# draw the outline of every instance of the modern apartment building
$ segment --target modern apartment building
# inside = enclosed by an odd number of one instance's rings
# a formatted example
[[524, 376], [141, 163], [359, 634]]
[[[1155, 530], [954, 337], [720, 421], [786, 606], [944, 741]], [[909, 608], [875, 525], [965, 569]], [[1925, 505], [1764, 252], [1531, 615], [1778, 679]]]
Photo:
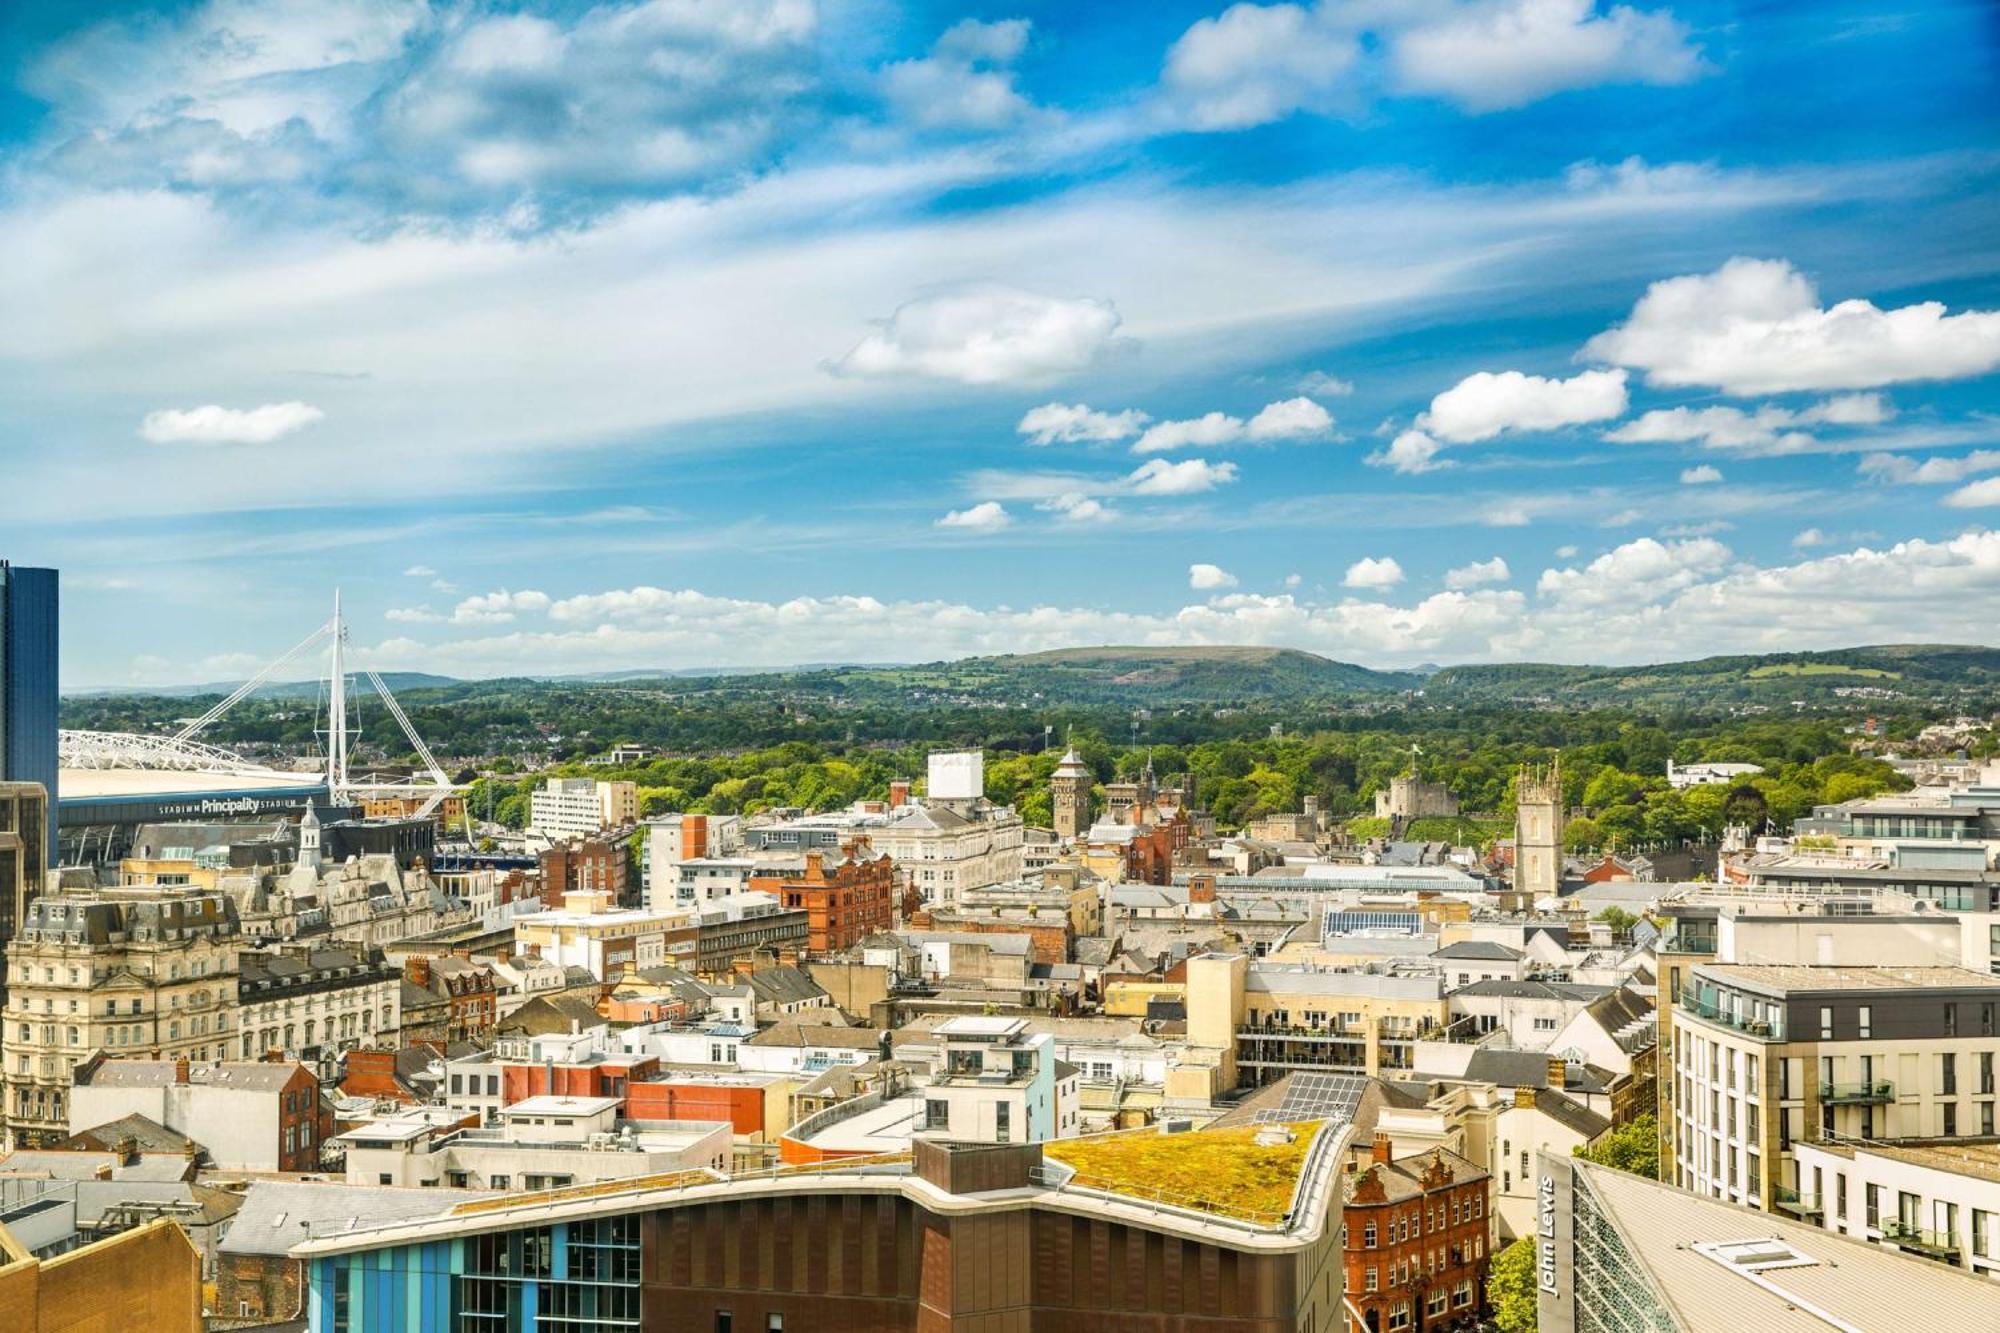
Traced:
[[601, 781], [584, 778], [551, 779], [530, 795], [529, 831], [553, 839], [588, 836], [607, 828], [614, 828], [637, 821], [639, 811], [636, 783]]
[[4, 1069], [0, 1074], [8, 1141], [14, 1147], [43, 1146], [70, 1133], [67, 1104], [73, 1069], [94, 1052], [204, 1062], [234, 1054], [237, 1044], [239, 924], [234, 902], [226, 893], [154, 888], [121, 888], [43, 896], [30, 902], [20, 933], [7, 949]]
[[1887, 1244], [1912, 1254], [1961, 1267], [1983, 1277], [2000, 1281], [2000, 1141], [1989, 1137], [1977, 1140], [1852, 1143], [1801, 1143], [1794, 1146], [1802, 1188], [1797, 1215], [1855, 1239]]
[[929, 1084], [923, 1091], [925, 1114], [919, 1133], [952, 1140], [989, 1143], [1042, 1142], [1078, 1133], [1078, 1070], [1056, 1059], [1054, 1037], [1030, 1032], [1024, 1018], [962, 1016], [951, 1018], [934, 1030], [937, 1046]]
[[1800, 1210], [1811, 1203], [1797, 1173], [1794, 1145], [1801, 1142], [1994, 1133], [1994, 1059], [2000, 1052], [2000, 977], [1955, 967], [1708, 964], [1695, 966], [1680, 987], [1672, 1064], [1660, 1076], [1673, 1081], [1674, 1182], [1687, 1189], [1766, 1209]]
[[1391, 1077], [1415, 1069], [1415, 1043], [1421, 1038], [1442, 1033], [1449, 1019], [1444, 980], [1436, 974], [1408, 975], [1275, 964], [1239, 954], [1211, 954], [1189, 959], [1187, 966], [1188, 1039], [1191, 1046], [1215, 1053], [1222, 1089], [1271, 1083], [1288, 1071], [1364, 1074]]

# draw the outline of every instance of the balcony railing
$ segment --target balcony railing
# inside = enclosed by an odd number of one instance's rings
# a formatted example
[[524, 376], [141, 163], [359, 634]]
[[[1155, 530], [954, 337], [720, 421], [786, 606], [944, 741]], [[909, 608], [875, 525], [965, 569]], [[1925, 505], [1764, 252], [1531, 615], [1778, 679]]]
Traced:
[[1895, 1102], [1894, 1084], [1884, 1079], [1857, 1083], [1828, 1085], [1822, 1094], [1822, 1101], [1827, 1104], [1842, 1105], [1887, 1104]]
[[1718, 1004], [1701, 1000], [1691, 992], [1683, 992], [1677, 1006], [1685, 1013], [1730, 1027], [1754, 1037], [1778, 1041], [1784, 1040], [1784, 1024], [1781, 1017], [1766, 1019], [1752, 1018], [1732, 1011]]
[[1774, 1189], [1773, 1198], [1774, 1206], [1777, 1210], [1805, 1220], [1814, 1220], [1822, 1216], [1824, 1210], [1817, 1195], [1805, 1194], [1789, 1187], [1779, 1186]]
[[1959, 1244], [1954, 1232], [1924, 1229], [1908, 1225], [1897, 1220], [1884, 1221], [1882, 1229], [1884, 1240], [1903, 1248], [1922, 1252], [1933, 1256], [1948, 1257], [1955, 1261], [1959, 1251]]

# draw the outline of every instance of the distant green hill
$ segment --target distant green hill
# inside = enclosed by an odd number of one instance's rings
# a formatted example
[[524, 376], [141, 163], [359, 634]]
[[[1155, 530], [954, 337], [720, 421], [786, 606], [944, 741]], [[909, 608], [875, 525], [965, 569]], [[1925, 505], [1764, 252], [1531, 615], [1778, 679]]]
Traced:
[[1426, 687], [1429, 698], [1489, 701], [1539, 701], [1580, 706], [1680, 704], [1710, 706], [1848, 697], [1860, 702], [1887, 694], [1900, 698], [1933, 700], [1987, 694], [2000, 688], [2000, 649], [1957, 645], [1884, 645], [1834, 650], [1716, 657], [1631, 667], [1613, 667], [1542, 664], [1477, 665], [1442, 668], [1431, 677]]
[[1377, 671], [1293, 649], [1258, 647], [1170, 647], [1106, 646], [976, 658], [899, 667], [837, 669], [799, 677], [836, 684], [847, 693], [922, 692], [1000, 700], [1079, 704], [1211, 704], [1290, 702], [1409, 690], [1423, 684], [1415, 674]]

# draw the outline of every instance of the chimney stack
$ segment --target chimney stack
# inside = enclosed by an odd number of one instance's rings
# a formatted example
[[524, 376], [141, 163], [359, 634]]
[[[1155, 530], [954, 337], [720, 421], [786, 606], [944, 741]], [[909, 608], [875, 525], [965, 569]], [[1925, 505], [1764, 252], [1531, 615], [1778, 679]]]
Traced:
[[418, 955], [405, 958], [405, 974], [411, 984], [421, 989], [428, 989], [430, 984], [430, 958]]
[[1393, 1145], [1391, 1135], [1379, 1131], [1374, 1134], [1371, 1153], [1372, 1162], [1377, 1165], [1390, 1165], [1393, 1161]]
[[1559, 1090], [1565, 1088], [1566, 1062], [1561, 1056], [1549, 1056], [1548, 1061], [1548, 1083], [1551, 1088]]
[[190, 1081], [190, 1068], [188, 1059], [184, 1057], [177, 1057], [174, 1063], [175, 1077], [175, 1083], [179, 1085], [187, 1085]]
[[888, 804], [891, 809], [897, 809], [906, 806], [909, 802], [911, 786], [909, 780], [898, 780], [890, 782]]

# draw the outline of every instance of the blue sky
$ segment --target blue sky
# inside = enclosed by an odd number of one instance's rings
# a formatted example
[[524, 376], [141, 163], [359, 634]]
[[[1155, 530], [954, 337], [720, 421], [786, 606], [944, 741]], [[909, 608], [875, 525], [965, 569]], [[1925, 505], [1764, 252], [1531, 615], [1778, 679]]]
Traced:
[[468, 675], [939, 657], [1100, 642], [1268, 642], [1376, 665], [1482, 660], [1634, 661], [1869, 642], [1985, 640], [2000, 604], [2000, 99], [2000, 18], [1984, 3], [1592, 4], [1584, 0], [1353, 0], [1331, 4], [901, 6], [772, 0], [483, 5], [401, 0], [216, 0], [180, 6], [8, 6], [0, 29], [0, 554], [65, 570], [64, 678], [73, 685], [204, 680], [244, 672], [303, 637], [341, 586], [358, 650], [376, 665]]

